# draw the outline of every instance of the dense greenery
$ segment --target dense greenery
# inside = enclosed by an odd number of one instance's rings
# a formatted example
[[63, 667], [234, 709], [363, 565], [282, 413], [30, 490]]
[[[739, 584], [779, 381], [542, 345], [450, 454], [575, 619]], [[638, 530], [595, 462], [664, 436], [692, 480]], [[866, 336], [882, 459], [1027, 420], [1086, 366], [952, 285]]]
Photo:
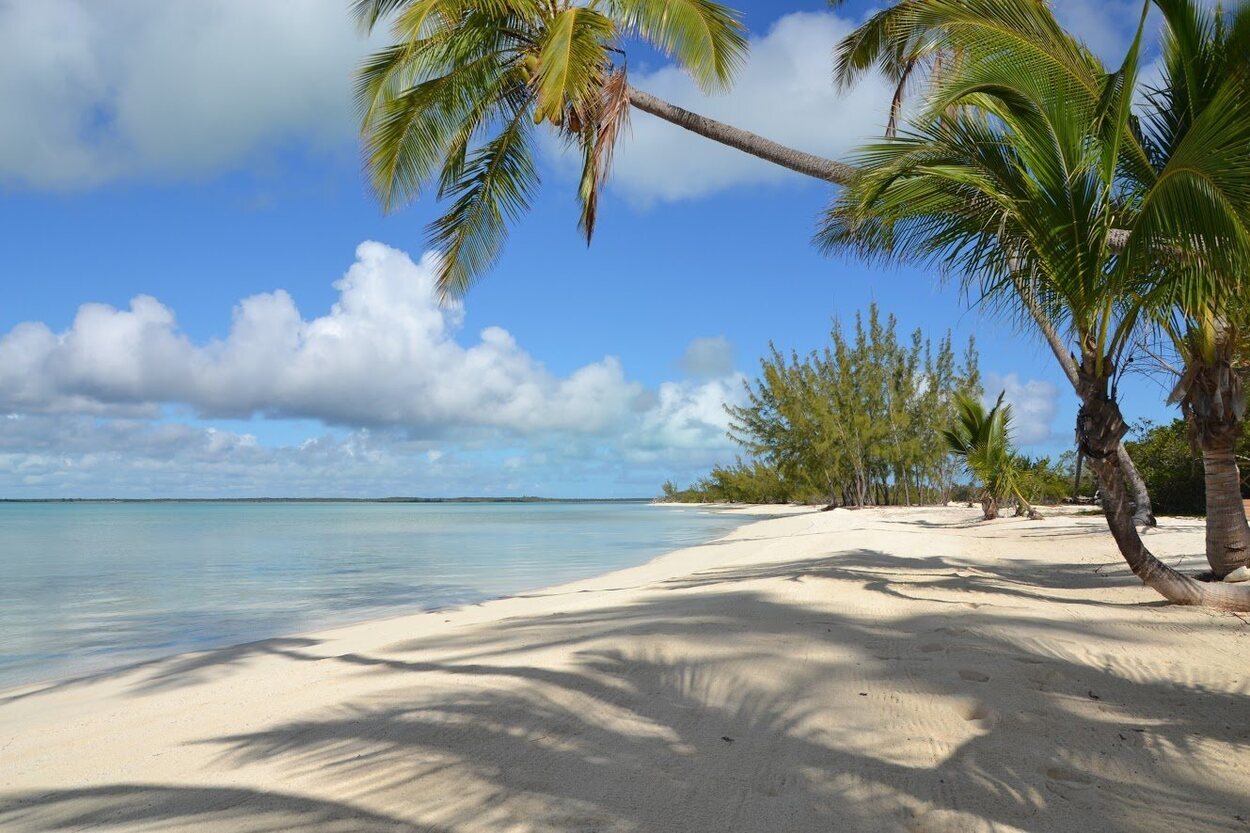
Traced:
[[1030, 511], [1027, 502], [1019, 488], [1016, 465], [1017, 458], [1012, 449], [1010, 438], [1012, 419], [1011, 408], [1001, 392], [993, 406], [988, 410], [980, 399], [960, 393], [955, 393], [955, 417], [942, 434], [947, 449], [974, 479], [978, 498], [982, 505], [984, 518], [989, 521], [998, 517], [1000, 500], [1013, 497], [1025, 511]]
[[[1156, 507], [1160, 513], [1176, 515], [1202, 515], [1206, 512], [1204, 474], [1201, 455], [1195, 448], [1190, 429], [1184, 420], [1178, 419], [1164, 425], [1153, 425], [1146, 421], [1136, 427], [1137, 438], [1126, 444], [1150, 486]], [[1236, 453], [1243, 463], [1250, 458], [1250, 437], [1243, 435], [1239, 438]], [[1242, 497], [1250, 497], [1250, 491], [1243, 477]]]
[[883, 317], [875, 304], [864, 315], [857, 315], [849, 336], [838, 323], [833, 328], [828, 346], [803, 356], [773, 350], [761, 360], [759, 377], [746, 385], [746, 405], [730, 407], [730, 436], [743, 447], [749, 459], [728, 467], [719, 467], [689, 490], [666, 489], [669, 499], [759, 502], [796, 501], [854, 505], [911, 504], [949, 500], [958, 466], [937, 438], [955, 417], [955, 395], [980, 396], [981, 388], [975, 346], [970, 339], [961, 362], [957, 360], [949, 332], [934, 345], [919, 329], [900, 341], [895, 317]]

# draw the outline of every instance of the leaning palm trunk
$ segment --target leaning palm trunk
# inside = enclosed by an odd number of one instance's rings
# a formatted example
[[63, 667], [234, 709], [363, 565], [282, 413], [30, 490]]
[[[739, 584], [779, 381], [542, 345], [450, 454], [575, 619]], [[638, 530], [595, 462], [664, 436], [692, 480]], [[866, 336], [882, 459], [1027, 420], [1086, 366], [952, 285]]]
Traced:
[[1116, 450], [1128, 429], [1118, 405], [1108, 394], [1109, 373], [1097, 374], [1086, 365], [1080, 369], [1078, 391], [1082, 403], [1078, 421], [1078, 444], [1098, 478], [1104, 515], [1122, 556], [1135, 575], [1166, 599], [1176, 604], [1212, 606], [1241, 611], [1250, 611], [1250, 587], [1220, 582], [1203, 582], [1180, 573], [1158, 560], [1145, 546], [1134, 520], [1133, 507]]
[[1221, 578], [1250, 560], [1250, 532], [1241, 495], [1241, 478], [1235, 455], [1235, 444], [1241, 432], [1244, 413], [1244, 395], [1236, 373], [1227, 359], [1220, 355], [1215, 361], [1205, 362], [1192, 358], [1176, 393], [1181, 395], [1181, 405], [1195, 443], [1202, 452], [1206, 498], [1206, 554], [1212, 573]]
[[846, 184], [857, 171], [853, 166], [791, 148], [751, 132], [701, 115], [677, 106], [631, 86], [628, 90], [629, 103], [634, 107], [696, 134], [802, 174], [836, 184]]

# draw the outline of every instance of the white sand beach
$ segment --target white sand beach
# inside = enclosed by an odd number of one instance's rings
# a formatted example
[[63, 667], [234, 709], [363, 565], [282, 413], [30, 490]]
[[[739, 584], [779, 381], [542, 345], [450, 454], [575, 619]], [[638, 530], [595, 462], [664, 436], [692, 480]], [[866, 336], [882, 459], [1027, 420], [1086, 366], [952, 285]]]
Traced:
[[[111, 674], [0, 692], [0, 828], [6, 831], [119, 830], [236, 831], [718, 831], [1250, 831], [1250, 624], [1233, 614], [1166, 606], [1126, 571], [1100, 517], [1057, 515], [1043, 521], [978, 522], [979, 510], [954, 508], [804, 511], [744, 526], [728, 538], [661, 557], [644, 566], [516, 598], [171, 658]], [[1201, 561], [1203, 530], [1200, 521], [1165, 519], [1146, 541], [1170, 563]]]

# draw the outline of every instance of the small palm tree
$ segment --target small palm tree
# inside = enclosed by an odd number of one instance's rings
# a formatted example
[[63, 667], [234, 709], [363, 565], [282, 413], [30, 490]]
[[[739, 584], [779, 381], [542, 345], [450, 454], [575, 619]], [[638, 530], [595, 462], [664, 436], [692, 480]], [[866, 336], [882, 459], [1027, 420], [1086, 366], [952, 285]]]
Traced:
[[999, 501], [1010, 496], [1027, 508], [1027, 503], [1018, 487], [1016, 463], [1010, 440], [1012, 415], [1010, 405], [1004, 402], [1004, 394], [1000, 394], [995, 404], [988, 412], [981, 400], [958, 393], [955, 398], [956, 418], [952, 425], [943, 431], [943, 437], [949, 451], [962, 462], [968, 474], [980, 483], [981, 502], [985, 521], [999, 517]]
[[845, 165], [783, 146], [759, 136], [676, 107], [629, 85], [626, 45], [638, 41], [675, 59], [706, 92], [728, 88], [747, 51], [745, 31], [736, 12], [711, 0], [355, 0], [355, 13], [367, 32], [388, 21], [397, 41], [371, 56], [359, 71], [356, 90], [368, 177], [385, 210], [392, 210], [417, 197], [427, 185], [434, 184], [437, 197], [451, 201], [447, 211], [429, 226], [431, 243], [442, 255], [437, 287], [445, 297], [460, 295], [489, 268], [501, 250], [509, 225], [527, 210], [540, 179], [535, 161], [535, 131], [543, 124], [581, 157], [579, 226], [589, 242], [595, 228], [600, 194], [609, 173], [616, 144], [632, 106], [712, 139], [792, 169], [831, 182], [844, 181], [852, 171]]

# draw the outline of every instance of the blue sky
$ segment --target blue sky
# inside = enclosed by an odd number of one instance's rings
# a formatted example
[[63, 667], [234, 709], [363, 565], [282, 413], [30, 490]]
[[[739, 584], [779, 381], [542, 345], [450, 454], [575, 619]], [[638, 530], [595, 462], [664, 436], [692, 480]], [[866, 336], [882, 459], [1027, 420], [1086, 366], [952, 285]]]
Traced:
[[[371, 46], [353, 31], [341, 0], [173, 3], [121, 0], [104, 7], [84, 0], [0, 1], [0, 215], [8, 302], [0, 310], [0, 497], [436, 494], [650, 495], [667, 477], [685, 482], [735, 452], [724, 436], [723, 400], [733, 397], [769, 341], [802, 351], [820, 346], [834, 317], [848, 318], [874, 300], [910, 328], [979, 339], [983, 371], [1017, 403], [1021, 438], [1033, 452], [1057, 454], [1068, 446], [1075, 403], [1041, 343], [973, 310], [931, 274], [821, 257], [808, 243], [817, 216], [832, 190], [637, 115], [590, 249], [577, 237], [573, 181], [554, 148], [544, 154], [544, 187], [532, 213], [516, 226], [501, 262], [457, 310], [438, 309], [429, 296], [423, 229], [438, 207], [425, 201], [383, 217], [361, 178], [348, 93], [352, 68]], [[885, 89], [873, 80], [840, 97], [828, 85], [832, 43], [867, 12], [867, 5], [740, 3], [753, 36], [753, 58], [732, 94], [708, 100], [653, 54], [631, 58], [636, 85], [790, 144], [833, 156], [880, 132]], [[1058, 13], [1110, 59], [1123, 48], [1135, 3], [1083, 3], [1057, 2]], [[1131, 379], [1126, 412], [1168, 419], [1156, 384]]]

